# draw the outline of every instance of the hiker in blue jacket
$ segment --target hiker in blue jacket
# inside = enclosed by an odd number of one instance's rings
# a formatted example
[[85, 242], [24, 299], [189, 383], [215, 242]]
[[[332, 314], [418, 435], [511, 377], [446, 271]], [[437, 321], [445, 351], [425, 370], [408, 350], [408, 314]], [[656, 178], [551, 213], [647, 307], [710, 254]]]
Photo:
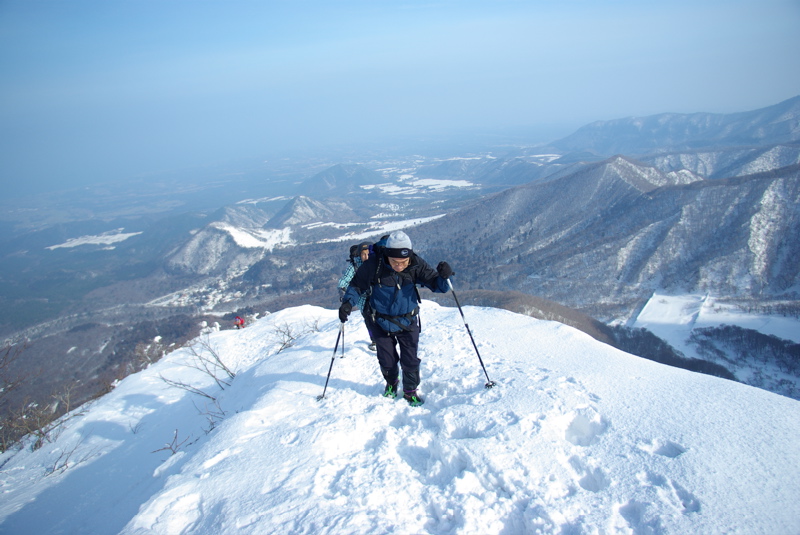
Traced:
[[339, 319], [344, 323], [362, 295], [367, 295], [365, 306], [367, 326], [377, 347], [377, 356], [382, 375], [386, 381], [384, 396], [395, 398], [398, 392], [400, 368], [402, 368], [404, 398], [412, 405], [421, 405], [424, 401], [417, 391], [420, 381], [418, 350], [420, 327], [418, 315], [420, 298], [416, 285], [420, 284], [435, 292], [443, 293], [449, 290], [447, 280], [453, 273], [447, 262], [440, 262], [435, 270], [423, 259], [413, 252], [410, 238], [402, 230], [390, 234], [384, 247], [378, 249], [358, 268], [343, 297], [339, 312]]

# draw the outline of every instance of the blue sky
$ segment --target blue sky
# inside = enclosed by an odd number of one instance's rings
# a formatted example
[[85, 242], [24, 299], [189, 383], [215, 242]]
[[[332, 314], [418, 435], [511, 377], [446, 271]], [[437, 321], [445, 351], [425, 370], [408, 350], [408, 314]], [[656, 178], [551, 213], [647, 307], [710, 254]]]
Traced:
[[590, 121], [665, 112], [735, 112], [761, 108], [800, 94], [800, 0], [558, 1], [334, 1], [0, 0], [0, 181], [7, 192], [13, 184], [48, 188], [120, 179], [139, 174], [245, 158], [259, 158], [277, 151], [387, 141], [396, 137], [461, 136], [499, 132], [549, 132], [559, 137]]

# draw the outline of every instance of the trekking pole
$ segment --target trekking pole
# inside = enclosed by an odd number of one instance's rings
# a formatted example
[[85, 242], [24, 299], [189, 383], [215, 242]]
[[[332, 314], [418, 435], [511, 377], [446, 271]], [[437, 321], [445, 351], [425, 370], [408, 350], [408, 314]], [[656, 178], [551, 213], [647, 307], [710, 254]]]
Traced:
[[488, 382], [485, 384], [485, 388], [489, 389], [497, 385], [495, 382], [490, 380], [484, 364], [473, 336], [468, 324], [467, 323], [462, 309], [453, 287], [452, 283], [448, 277], [447, 281], [454, 298], [463, 321], [477, 355], [480, 363]]
[[[344, 327], [344, 321], [340, 325], [340, 329], [337, 338], [330, 365], [325, 384], [323, 392], [320, 396], [316, 397], [319, 402], [324, 398], [331, 372], [338, 348], [340, 340], [343, 339]], [[345, 346], [342, 346], [343, 351]]]

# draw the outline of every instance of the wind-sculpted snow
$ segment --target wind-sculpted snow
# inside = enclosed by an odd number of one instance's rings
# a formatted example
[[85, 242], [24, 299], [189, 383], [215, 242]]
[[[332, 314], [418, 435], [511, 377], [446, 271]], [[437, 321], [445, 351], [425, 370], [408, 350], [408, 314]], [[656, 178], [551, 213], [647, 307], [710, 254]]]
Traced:
[[[427, 403], [419, 408], [379, 396], [383, 388], [374, 354], [367, 350], [366, 330], [358, 317], [346, 324], [344, 358], [335, 358], [325, 398], [319, 402], [340, 325], [335, 311], [307, 306], [272, 314], [243, 329], [210, 333], [206, 343], [238, 374], [223, 391], [210, 377], [189, 366], [192, 353], [182, 348], [144, 371], [123, 380], [116, 389], [69, 422], [56, 440], [35, 451], [7, 452], [1, 459], [4, 500], [0, 508], [0, 533], [250, 534], [273, 533], [428, 533], [432, 534], [541, 533], [797, 533], [800, 529], [795, 503], [800, 491], [800, 444], [792, 432], [800, 415], [800, 402], [724, 380], [659, 365], [612, 349], [569, 327], [494, 309], [464, 308], [495, 389], [484, 389], [486, 381], [457, 310], [425, 301], [422, 307], [422, 388]], [[160, 377], [186, 383], [214, 397], [217, 402], [167, 385]]]

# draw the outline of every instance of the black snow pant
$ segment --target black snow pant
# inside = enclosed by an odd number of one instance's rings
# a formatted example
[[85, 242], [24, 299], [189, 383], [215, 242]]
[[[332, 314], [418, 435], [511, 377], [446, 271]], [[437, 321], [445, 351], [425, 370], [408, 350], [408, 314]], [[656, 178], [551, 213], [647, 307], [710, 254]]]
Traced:
[[421, 361], [417, 356], [420, 331], [419, 324], [415, 316], [413, 325], [409, 329], [389, 334], [376, 324], [369, 318], [367, 322], [367, 327], [377, 348], [377, 357], [381, 371], [387, 383], [394, 384], [398, 381], [401, 366], [403, 377], [403, 391], [412, 392], [416, 390], [420, 382], [419, 368]]
[[372, 332], [375, 327], [372, 323], [369, 314], [363, 308], [361, 312], [364, 320], [365, 325], [368, 331], [368, 335], [371, 341], [373, 341], [373, 336]]

